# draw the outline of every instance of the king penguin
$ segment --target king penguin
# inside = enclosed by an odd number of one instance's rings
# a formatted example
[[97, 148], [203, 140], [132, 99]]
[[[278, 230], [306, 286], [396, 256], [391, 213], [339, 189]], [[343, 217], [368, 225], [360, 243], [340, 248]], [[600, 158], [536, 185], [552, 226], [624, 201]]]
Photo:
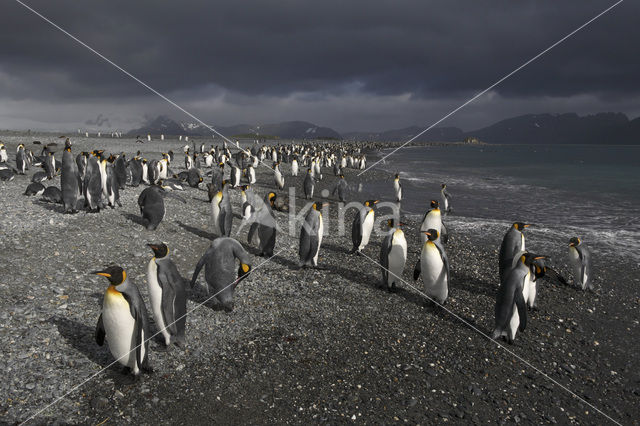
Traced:
[[280, 170], [279, 166], [280, 162], [276, 162], [273, 167], [274, 171], [274, 177], [275, 183], [278, 189], [282, 190], [284, 188], [285, 180], [284, 182], [284, 177]]
[[443, 211], [444, 215], [446, 215], [452, 211], [450, 204], [450, 198], [451, 200], [450, 194], [446, 191], [447, 186], [444, 182], [441, 186], [441, 202], [443, 207]]
[[352, 238], [353, 246], [350, 253], [360, 253], [366, 246], [368, 244], [373, 227], [375, 219], [374, 207], [380, 200], [367, 200], [354, 218], [352, 226]]
[[322, 241], [324, 228], [322, 215], [320, 211], [323, 205], [321, 203], [315, 202], [305, 217], [300, 233], [299, 244], [299, 258], [301, 267], [311, 266], [316, 267], [317, 265], [319, 252]]
[[183, 346], [185, 342], [186, 304], [186, 296], [185, 281], [179, 273], [175, 265], [169, 256], [169, 249], [165, 243], [158, 244], [146, 244], [154, 251], [154, 256], [150, 261], [147, 268], [147, 282], [151, 307], [157, 327], [164, 338], [165, 346], [169, 346], [172, 341], [179, 346]]
[[439, 202], [435, 200], [431, 200], [430, 204], [430, 208], [424, 215], [420, 229], [421, 242], [424, 244], [428, 239], [425, 232], [431, 229], [437, 230], [439, 237], [443, 243], [446, 243], [448, 239], [448, 235], [442, 219], [441, 211], [439, 207]]
[[143, 190], [138, 198], [138, 203], [142, 218], [143, 225], [149, 230], [155, 230], [164, 217], [165, 213], [165, 209], [163, 197], [165, 196], [169, 196], [177, 199], [186, 204], [186, 201], [172, 192], [166, 192], [162, 186], [158, 185], [153, 185]]
[[337, 192], [338, 200], [341, 202], [345, 202], [346, 198], [346, 194], [348, 189], [348, 186], [346, 182], [342, 173], [341, 172], [338, 176], [338, 180], [332, 192], [332, 195], [335, 195]]
[[95, 212], [104, 207], [102, 200], [102, 187], [100, 169], [97, 158], [94, 156], [90, 156], [87, 161], [87, 166], [83, 183], [85, 203], [89, 211]]
[[444, 248], [439, 240], [439, 232], [435, 229], [430, 229], [424, 232], [427, 238], [422, 247], [421, 255], [414, 269], [414, 280], [417, 280], [420, 275], [422, 275], [425, 294], [440, 304], [444, 303], [448, 296], [448, 285], [450, 273], [449, 262]]
[[272, 209], [274, 205], [277, 195], [273, 192], [269, 192], [265, 197], [264, 202], [260, 203], [253, 215], [254, 222], [251, 225], [248, 235], [248, 241], [250, 244], [255, 233], [258, 237], [259, 256], [272, 257], [276, 240], [276, 220]]
[[77, 213], [76, 207], [80, 191], [79, 184], [80, 177], [77, 169], [77, 165], [71, 151], [71, 145], [67, 137], [63, 153], [61, 179], [61, 187], [64, 210], [65, 213]]
[[102, 346], [106, 338], [111, 353], [117, 361], [136, 376], [142, 371], [152, 372], [148, 359], [149, 351], [148, 337], [150, 336], [149, 331], [147, 312], [144, 302], [136, 285], [128, 280], [126, 272], [120, 266], [109, 266], [103, 270], [92, 273], [106, 277], [111, 284], [106, 291], [104, 295], [102, 310], [96, 326], [95, 338], [98, 345]]
[[291, 174], [293, 177], [298, 176], [298, 171], [299, 167], [297, 159], [298, 158], [294, 156], [294, 157], [291, 163]]
[[570, 263], [573, 269], [574, 277], [578, 284], [583, 290], [587, 289], [594, 290], [594, 287], [591, 281], [591, 256], [588, 249], [581, 239], [577, 237], [570, 238], [569, 247], [569, 253]]
[[505, 235], [501, 244], [499, 255], [499, 270], [500, 284], [505, 279], [514, 261], [515, 256], [526, 250], [525, 245], [525, 239], [522, 231], [530, 225], [519, 222], [515, 222]]
[[[234, 309], [234, 301], [233, 299], [235, 288], [240, 281], [244, 279], [251, 270], [250, 261], [250, 257], [239, 242], [232, 238], [226, 237], [221, 237], [214, 240], [198, 262], [194, 271], [191, 281], [191, 288], [193, 288], [201, 269], [205, 266], [205, 279], [207, 283], [207, 291], [208, 295], [212, 290], [214, 295], [228, 313]], [[237, 258], [240, 263], [236, 273], [235, 262]]]
[[27, 169], [28, 169], [28, 164], [27, 157], [25, 152], [25, 148], [23, 144], [19, 144], [17, 148], [16, 159], [16, 166], [19, 174], [23, 175], [25, 174]]
[[213, 199], [211, 201], [212, 214], [213, 230], [220, 236], [230, 236], [232, 227], [233, 214], [232, 209], [227, 181], [223, 181], [221, 190], [217, 192]]
[[523, 294], [525, 281], [530, 279], [531, 269], [531, 263], [535, 256], [523, 251], [518, 253], [513, 261], [514, 265], [507, 273], [498, 290], [495, 308], [495, 324], [492, 337], [495, 339], [504, 336], [509, 343], [512, 344], [518, 330], [525, 331], [527, 320], [527, 312], [525, 299]]
[[313, 197], [315, 182], [312, 172], [311, 168], [309, 168], [305, 177], [303, 184], [304, 194], [305, 192], [305, 198], [308, 200], [313, 198]]
[[404, 233], [401, 228], [402, 222], [394, 226], [394, 219], [389, 219], [388, 224], [390, 230], [382, 242], [380, 254], [380, 260], [382, 276], [382, 283], [386, 286], [389, 291], [395, 291], [396, 287], [396, 283], [400, 282], [402, 278], [402, 274], [406, 263], [407, 255], [407, 244]]
[[400, 181], [400, 177], [399, 173], [395, 173], [394, 184], [394, 190], [395, 194], [396, 202], [401, 202], [402, 200], [402, 185]]

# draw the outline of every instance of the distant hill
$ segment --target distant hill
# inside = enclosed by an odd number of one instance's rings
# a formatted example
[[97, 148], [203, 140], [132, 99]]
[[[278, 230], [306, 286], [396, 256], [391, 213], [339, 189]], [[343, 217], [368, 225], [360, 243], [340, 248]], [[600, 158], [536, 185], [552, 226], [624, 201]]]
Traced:
[[640, 118], [630, 121], [626, 115], [621, 113], [602, 113], [580, 117], [574, 113], [565, 114], [531, 114], [515, 117], [500, 121], [488, 127], [465, 133], [465, 136], [475, 137], [484, 142], [497, 144], [640, 144]]
[[[407, 128], [397, 129], [374, 133], [360, 132], [343, 133], [343, 138], [351, 140], [364, 140], [387, 141], [406, 141], [423, 131], [425, 127], [412, 126]], [[464, 137], [461, 129], [454, 127], [436, 127], [419, 136], [415, 141], [420, 142], [440, 141], [445, 142], [461, 141]]]
[[[466, 132], [456, 127], [436, 127], [426, 132], [415, 140], [419, 142], [459, 142], [469, 138], [475, 138], [482, 142], [494, 144], [640, 144], [640, 117], [630, 121], [626, 114], [609, 112], [583, 116], [574, 113], [556, 114], [529, 114], [506, 119], [486, 127]], [[229, 137], [236, 135], [249, 136], [257, 132], [272, 137], [283, 139], [320, 139], [325, 138], [336, 139], [382, 141], [406, 141], [423, 131], [424, 127], [415, 126], [379, 132], [351, 132], [340, 134], [331, 128], [318, 126], [304, 121], [290, 121], [263, 125], [240, 124], [232, 126], [213, 126], [220, 132]], [[152, 134], [203, 136], [209, 136], [211, 132], [203, 125], [191, 123], [180, 123], [164, 116], [159, 116], [138, 129], [130, 130], [129, 136]]]
[[[300, 121], [290, 121], [288, 122], [259, 125], [240, 124], [232, 126], [221, 126], [211, 125], [215, 129], [226, 136], [230, 137], [233, 135], [248, 135], [256, 132], [284, 139], [314, 139], [329, 138], [342, 139], [341, 135], [333, 129], [316, 125], [308, 122]], [[128, 135], [133, 136], [150, 134], [155, 135], [159, 134], [172, 135], [204, 136], [208, 136], [212, 133], [207, 127], [196, 123], [179, 123], [165, 116], [161, 116], [150, 120], [140, 128], [129, 131]]]

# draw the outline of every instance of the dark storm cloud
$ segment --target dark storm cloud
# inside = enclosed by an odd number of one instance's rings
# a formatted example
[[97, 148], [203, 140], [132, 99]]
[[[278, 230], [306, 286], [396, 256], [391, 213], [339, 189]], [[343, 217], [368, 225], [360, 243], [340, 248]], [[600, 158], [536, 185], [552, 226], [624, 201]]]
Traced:
[[[612, 1], [456, 1], [438, 2], [416, 1], [197, 1], [175, 2], [139, 1], [84, 2], [40, 0], [27, 3], [63, 27], [163, 93], [201, 93], [210, 89], [245, 96], [286, 97], [302, 91], [319, 98], [346, 96], [354, 92], [375, 96], [410, 95], [412, 99], [438, 100], [468, 96], [484, 88], [608, 6]], [[15, 2], [5, 1], [0, 22], [0, 94], [11, 99], [40, 99], [79, 100], [146, 96], [146, 90]], [[640, 14], [640, 3], [627, 1], [496, 89], [501, 98], [594, 96], [611, 100], [639, 94], [640, 57], [637, 18]]]

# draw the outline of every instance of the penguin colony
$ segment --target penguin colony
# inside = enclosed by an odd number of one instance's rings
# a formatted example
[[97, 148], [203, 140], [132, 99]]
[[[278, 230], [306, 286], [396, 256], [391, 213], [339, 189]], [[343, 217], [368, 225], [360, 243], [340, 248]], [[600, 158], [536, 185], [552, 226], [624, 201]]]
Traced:
[[[329, 203], [313, 200], [315, 184], [323, 179], [322, 168], [331, 170], [338, 180], [331, 193], [342, 203], [352, 194], [344, 176], [344, 169], [365, 170], [366, 158], [359, 144], [321, 144], [301, 143], [262, 145], [256, 141], [249, 150], [224, 144], [206, 150], [203, 143], [197, 149], [195, 143], [183, 147], [185, 171], [174, 173], [170, 167], [175, 158], [173, 150], [163, 154], [161, 159], [145, 159], [139, 151], [129, 160], [124, 153], [108, 155], [101, 149], [73, 154], [71, 141], [67, 138], [59, 161], [56, 157], [56, 142], [44, 146], [38, 156], [21, 144], [16, 147], [15, 167], [9, 166], [10, 154], [0, 141], [0, 180], [9, 181], [33, 168], [41, 167], [43, 171], [34, 173], [24, 193], [28, 196], [41, 196], [44, 201], [62, 204], [64, 213], [72, 214], [82, 210], [96, 214], [108, 206], [113, 209], [120, 206], [120, 191], [147, 185], [139, 194], [140, 223], [148, 230], [156, 230], [165, 216], [165, 197], [187, 202], [175, 192], [200, 187], [206, 176], [212, 227], [217, 236], [196, 264], [189, 286], [193, 288], [203, 267], [207, 293], [216, 298], [226, 311], [234, 310], [234, 288], [251, 272], [251, 258], [241, 243], [230, 237], [234, 218], [229, 190], [240, 190], [242, 195], [241, 228], [249, 225], [247, 244], [257, 246], [259, 256], [273, 257], [277, 238], [277, 226], [274, 210], [287, 211], [288, 207], [282, 195], [286, 180], [302, 179], [303, 196], [312, 203], [300, 226], [298, 255], [300, 268], [317, 267], [324, 231], [322, 209]], [[142, 372], [152, 371], [149, 361], [149, 340], [152, 335], [147, 310], [138, 288], [124, 269], [116, 265], [110, 265], [93, 273], [109, 280], [95, 332], [95, 341], [101, 346], [106, 341], [115, 360], [136, 377]], [[538, 280], [544, 278], [566, 284], [566, 280], [546, 263], [546, 256], [527, 252], [524, 231], [529, 225], [517, 221], [508, 230], [501, 244], [498, 262], [500, 282], [496, 299], [493, 339], [502, 338], [513, 344], [517, 332], [526, 330], [527, 309], [535, 309]], [[147, 244], [153, 255], [147, 266], [146, 277], [153, 319], [166, 347], [172, 344], [181, 347], [186, 344], [187, 284], [170, 257], [170, 248], [165, 242]], [[451, 266], [446, 253], [448, 234], [444, 220], [453, 210], [446, 184], [441, 184], [440, 201], [431, 200], [418, 231], [422, 245], [413, 275], [414, 280], [422, 279], [424, 295], [436, 304], [444, 304], [448, 298]], [[407, 242], [403, 224], [398, 217], [387, 221], [388, 229], [380, 248], [381, 286], [393, 292], [401, 282], [407, 259]], [[355, 215], [352, 225], [352, 255], [360, 255], [372, 237], [378, 200], [366, 200]], [[593, 290], [589, 249], [579, 237], [572, 237], [568, 244], [569, 258], [578, 287]], [[256, 184], [255, 168], [270, 162], [274, 180], [260, 183], [273, 189], [262, 198], [253, 192], [252, 185]], [[400, 174], [396, 173], [393, 180], [394, 202], [401, 204], [403, 191]], [[41, 184], [60, 174], [61, 188]], [[286, 176], [280, 168], [283, 163], [290, 164], [290, 176]], [[301, 167], [305, 170], [304, 177], [298, 175]]]

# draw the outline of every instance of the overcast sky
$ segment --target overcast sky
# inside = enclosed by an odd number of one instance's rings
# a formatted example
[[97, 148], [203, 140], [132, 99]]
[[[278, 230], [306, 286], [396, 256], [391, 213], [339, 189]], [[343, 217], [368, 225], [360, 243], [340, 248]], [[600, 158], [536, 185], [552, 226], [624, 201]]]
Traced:
[[[528, 1], [403, 1], [393, 0], [305, 1], [301, 0], [131, 1], [24, 0], [27, 4], [208, 123], [218, 125], [305, 120], [341, 131], [363, 130], [374, 131], [418, 125], [426, 127], [615, 2], [598, 0]], [[163, 114], [181, 121], [194, 121], [14, 1], [4, 0], [0, 17], [0, 128], [66, 130], [78, 128], [127, 130], [138, 126], [145, 118]], [[613, 10], [440, 125], [471, 130], [511, 116], [527, 113], [621, 111], [634, 118], [640, 115], [640, 1], [627, 0]]]

